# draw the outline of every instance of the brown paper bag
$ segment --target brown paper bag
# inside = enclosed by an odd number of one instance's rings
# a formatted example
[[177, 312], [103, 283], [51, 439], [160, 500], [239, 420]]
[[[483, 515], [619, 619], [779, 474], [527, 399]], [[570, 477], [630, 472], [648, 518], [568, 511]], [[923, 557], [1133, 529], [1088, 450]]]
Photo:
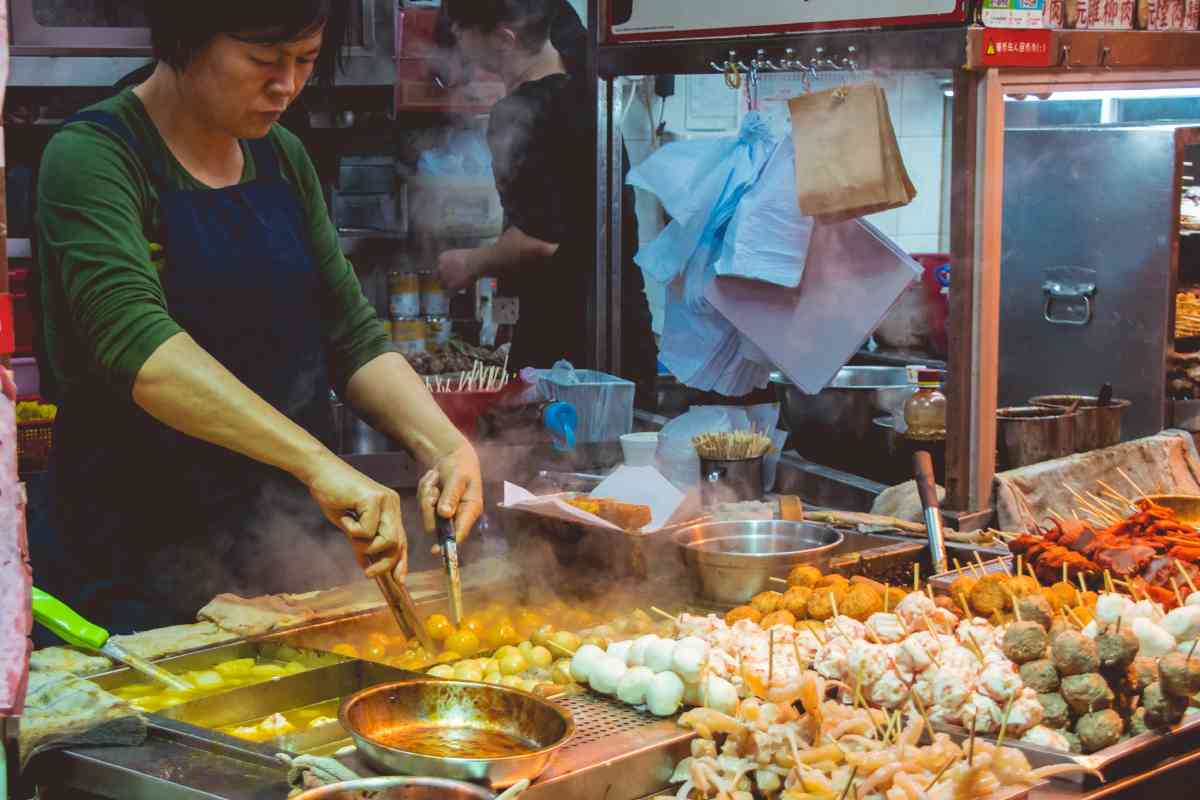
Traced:
[[823, 92], [803, 95], [789, 100], [795, 151], [797, 196], [802, 213], [828, 221], [842, 220], [906, 205], [917, 195], [901, 158], [884, 93], [875, 83], [841, 87]]

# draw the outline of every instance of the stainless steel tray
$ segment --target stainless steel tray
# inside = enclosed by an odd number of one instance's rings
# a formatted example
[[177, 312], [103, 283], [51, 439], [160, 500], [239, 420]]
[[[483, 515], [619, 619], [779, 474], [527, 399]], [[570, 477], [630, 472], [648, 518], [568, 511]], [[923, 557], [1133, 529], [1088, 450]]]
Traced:
[[[1011, 575], [1014, 568], [1013, 557], [1009, 555], [987, 558], [983, 559], [982, 569], [977, 562], [971, 562], [974, 568], [962, 561], [962, 575], [975, 577], [980, 574], [1007, 574]], [[956, 569], [929, 576], [928, 582], [935, 592], [942, 595], [949, 595], [951, 583], [960, 576]]]

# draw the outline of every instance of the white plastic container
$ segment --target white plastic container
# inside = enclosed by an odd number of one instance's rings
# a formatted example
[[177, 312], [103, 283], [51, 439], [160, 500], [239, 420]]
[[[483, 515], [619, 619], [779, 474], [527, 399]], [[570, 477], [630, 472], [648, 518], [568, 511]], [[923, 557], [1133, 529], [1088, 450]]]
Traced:
[[620, 439], [625, 465], [632, 467], [654, 466], [656, 462], [656, 456], [660, 434], [656, 432], [640, 432], [622, 435]]

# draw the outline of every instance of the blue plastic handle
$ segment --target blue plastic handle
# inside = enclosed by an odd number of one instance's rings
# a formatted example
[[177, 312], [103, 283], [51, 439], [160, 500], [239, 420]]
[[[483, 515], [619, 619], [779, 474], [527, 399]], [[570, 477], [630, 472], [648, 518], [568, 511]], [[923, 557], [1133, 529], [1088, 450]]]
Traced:
[[578, 414], [576, 409], [572, 404], [564, 402], [555, 402], [547, 406], [543, 415], [544, 424], [554, 437], [553, 447], [560, 452], [569, 452], [574, 450], [576, 446], [576, 432], [578, 425]]

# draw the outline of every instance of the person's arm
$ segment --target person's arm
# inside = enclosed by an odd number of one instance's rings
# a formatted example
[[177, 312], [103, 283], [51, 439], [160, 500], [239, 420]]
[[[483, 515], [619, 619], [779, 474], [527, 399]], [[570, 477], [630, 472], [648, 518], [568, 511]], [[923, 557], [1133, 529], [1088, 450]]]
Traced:
[[509, 227], [493, 245], [474, 249], [449, 250], [439, 256], [437, 272], [442, 285], [449, 291], [457, 291], [468, 286], [474, 281], [483, 276], [499, 277], [521, 268], [533, 268], [554, 256], [560, 244], [543, 241], [527, 234], [515, 225]]

